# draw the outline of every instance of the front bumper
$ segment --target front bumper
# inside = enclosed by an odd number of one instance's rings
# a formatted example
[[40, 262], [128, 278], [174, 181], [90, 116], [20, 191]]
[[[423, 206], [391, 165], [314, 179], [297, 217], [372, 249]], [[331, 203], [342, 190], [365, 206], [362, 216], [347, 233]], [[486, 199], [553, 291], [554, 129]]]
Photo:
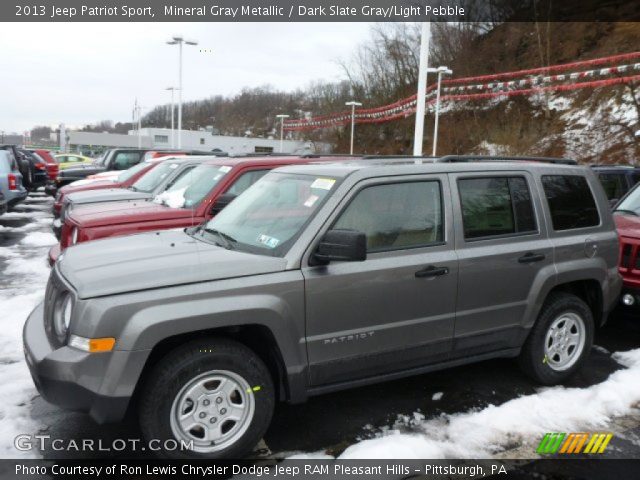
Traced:
[[45, 186], [44, 190], [47, 195], [55, 197], [56, 193], [57, 193], [58, 187], [54, 180], [53, 182], [49, 181]]
[[60, 246], [61, 245], [57, 244], [53, 246], [49, 249], [48, 256], [48, 262], [50, 267], [54, 266], [61, 252]]
[[127, 410], [135, 384], [131, 385], [130, 377], [127, 373], [127, 369], [140, 369], [148, 355], [147, 351], [114, 351], [106, 353], [89, 353], [65, 346], [56, 349], [51, 345], [44, 326], [44, 308], [42, 302], [30, 313], [23, 330], [23, 338], [25, 358], [36, 387], [45, 400], [66, 409], [88, 412], [97, 423], [117, 422], [123, 419]]
[[625, 285], [622, 291], [620, 296], [619, 307], [625, 311], [631, 312], [635, 312], [640, 311], [640, 288], [630, 287]]
[[55, 218], [52, 223], [52, 229], [54, 234], [59, 241], [60, 241], [63, 224], [60, 218]]

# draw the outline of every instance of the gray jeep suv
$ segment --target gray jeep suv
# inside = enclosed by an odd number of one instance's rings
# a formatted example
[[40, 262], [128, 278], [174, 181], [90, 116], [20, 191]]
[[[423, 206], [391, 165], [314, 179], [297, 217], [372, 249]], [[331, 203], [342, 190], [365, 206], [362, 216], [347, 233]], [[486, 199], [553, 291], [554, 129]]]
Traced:
[[210, 221], [190, 230], [157, 232], [91, 242], [69, 248], [53, 268], [44, 302], [31, 313], [24, 328], [25, 353], [34, 381], [44, 398], [63, 407], [88, 411], [97, 422], [120, 421], [129, 408], [135, 408], [146, 440], [174, 440], [193, 449], [163, 454], [214, 458], [243, 456], [255, 446], [268, 427], [276, 401], [301, 402], [310, 396], [497, 357], [518, 357], [525, 372], [542, 385], [559, 384], [579, 369], [589, 355], [595, 328], [603, 324], [620, 291], [617, 236], [605, 193], [590, 169], [552, 161], [470, 161], [466, 158], [446, 157], [433, 160], [379, 161], [291, 166], [268, 173]]

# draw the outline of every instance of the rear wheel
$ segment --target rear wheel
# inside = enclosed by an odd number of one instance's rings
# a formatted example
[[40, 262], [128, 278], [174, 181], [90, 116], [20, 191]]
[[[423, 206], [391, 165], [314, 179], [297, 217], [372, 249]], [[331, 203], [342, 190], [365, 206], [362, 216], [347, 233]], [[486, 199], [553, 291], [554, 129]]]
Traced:
[[173, 458], [239, 458], [251, 452], [262, 437], [270, 422], [274, 406], [274, 388], [268, 369], [257, 355], [244, 345], [224, 339], [213, 339], [189, 343], [173, 351], [156, 366], [143, 388], [139, 409], [141, 428], [147, 442], [160, 439], [159, 446], [173, 445], [173, 441], [165, 444], [165, 440], [175, 440], [178, 445], [192, 445], [192, 450], [172, 450], [165, 448], [159, 453], [163, 456]]
[[583, 300], [573, 294], [563, 293], [553, 293], [547, 299], [520, 355], [520, 364], [526, 373], [540, 383], [550, 385], [561, 383], [581, 368], [588, 356], [593, 342], [594, 321], [591, 310]]

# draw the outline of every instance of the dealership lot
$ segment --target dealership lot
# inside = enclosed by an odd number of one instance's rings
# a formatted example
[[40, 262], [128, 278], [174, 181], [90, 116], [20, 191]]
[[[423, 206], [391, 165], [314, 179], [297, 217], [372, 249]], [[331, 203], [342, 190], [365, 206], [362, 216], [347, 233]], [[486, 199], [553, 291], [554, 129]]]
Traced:
[[[501, 430], [495, 432], [495, 455], [532, 456], [539, 438], [527, 436], [527, 418], [532, 406], [544, 410], [539, 415], [552, 418], [557, 414], [557, 431], [588, 429], [584, 422], [591, 417], [599, 422], [597, 429], [614, 431], [610, 455], [632, 457], [640, 454], [640, 443], [637, 439], [637, 412], [622, 411], [617, 413], [607, 407], [603, 394], [610, 390], [613, 396], [626, 394], [619, 387], [640, 383], [640, 364], [627, 361], [624, 368], [611, 353], [636, 349], [640, 341], [640, 328], [633, 319], [616, 315], [597, 336], [595, 348], [585, 368], [565, 386], [552, 389], [538, 387], [520, 372], [513, 361], [495, 360], [415, 377], [317, 397], [302, 405], [279, 405], [265, 440], [268, 450], [278, 458], [305, 452], [325, 452], [336, 457], [352, 446], [346, 453], [372, 454], [376, 442], [383, 442], [392, 436], [398, 448], [407, 448], [401, 439], [428, 439], [439, 449], [432, 452], [451, 455], [457, 452], [462, 456], [471, 452], [455, 436], [453, 429], [462, 421], [495, 424], [495, 418], [504, 420], [507, 431], [512, 418], [513, 435], [501, 437]], [[49, 270], [45, 261], [48, 247], [56, 242], [51, 232], [51, 198], [37, 192], [0, 219], [0, 297], [3, 310], [0, 334], [0, 370], [4, 385], [0, 406], [0, 414], [10, 428], [0, 447], [0, 456], [13, 457], [19, 454], [13, 444], [14, 437], [21, 434], [41, 434], [67, 442], [85, 439], [94, 440], [94, 449], [83, 452], [54, 450], [50, 443], [41, 454], [46, 457], [112, 457], [114, 452], [98, 451], [98, 446], [109, 449], [116, 439], [136, 439], [140, 437], [135, 421], [98, 427], [87, 415], [64, 411], [45, 402], [37, 395], [24, 362], [21, 340], [21, 327], [28, 313], [42, 297]], [[567, 420], [566, 411], [559, 407], [574, 398], [582, 399], [582, 404], [568, 407], [586, 414]], [[147, 451], [133, 451], [128, 447], [116, 455], [124, 457], [149, 455]], [[437, 425], [449, 430], [446, 447], [435, 429]], [[31, 450], [23, 453], [29, 456], [39, 456], [40, 452]], [[613, 414], [615, 421], [599, 415], [603, 412]], [[622, 378], [609, 377], [616, 371], [627, 376]], [[549, 405], [559, 405], [556, 413]], [[266, 448], [258, 454], [268, 455]]]

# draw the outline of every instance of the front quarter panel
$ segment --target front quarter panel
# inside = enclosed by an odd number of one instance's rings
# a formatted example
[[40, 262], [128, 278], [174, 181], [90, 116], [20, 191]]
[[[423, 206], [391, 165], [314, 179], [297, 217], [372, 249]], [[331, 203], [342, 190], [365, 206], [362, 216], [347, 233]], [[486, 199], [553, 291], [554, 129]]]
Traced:
[[[304, 345], [304, 307], [303, 280], [299, 270], [288, 271], [150, 290], [78, 301], [71, 327], [72, 333], [89, 338], [116, 337], [116, 350], [150, 352], [158, 343], [171, 337], [198, 332], [207, 335], [205, 331], [217, 328], [250, 325], [261, 325], [269, 329], [276, 341], [289, 375], [301, 374], [306, 368], [306, 351]], [[140, 372], [135, 372], [134, 377], [139, 376]]]

